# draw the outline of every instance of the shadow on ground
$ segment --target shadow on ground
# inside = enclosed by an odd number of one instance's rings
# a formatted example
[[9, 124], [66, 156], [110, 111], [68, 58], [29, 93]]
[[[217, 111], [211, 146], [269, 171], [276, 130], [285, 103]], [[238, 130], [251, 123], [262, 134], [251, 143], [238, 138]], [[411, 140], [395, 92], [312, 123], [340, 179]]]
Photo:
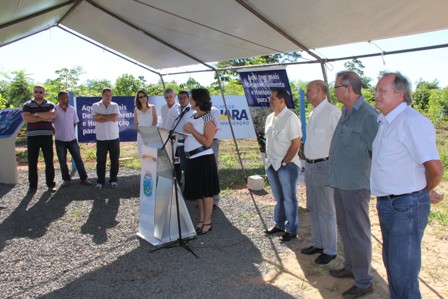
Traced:
[[[138, 187], [133, 189], [139, 181], [140, 176], [136, 175], [133, 175], [119, 178], [124, 187], [117, 189], [111, 189], [95, 190], [93, 186], [85, 186], [81, 185], [79, 179], [74, 179], [69, 187], [59, 187], [55, 193], [51, 193], [43, 186], [34, 191], [28, 190], [26, 183], [17, 184], [16, 186], [12, 185], [0, 184], [0, 194], [2, 194], [2, 200], [3, 210], [12, 209], [12, 211], [0, 224], [0, 252], [5, 246], [7, 241], [16, 238], [26, 238], [35, 239], [43, 237], [51, 224], [64, 216], [68, 205], [75, 201], [93, 201], [93, 207], [88, 220], [83, 227], [83, 233], [92, 234], [97, 243], [101, 243], [107, 240], [105, 230], [116, 225], [115, 217], [119, 207], [120, 199], [138, 197]], [[19, 202], [15, 208], [11, 206]], [[22, 181], [25, 176], [21, 175]]]
[[[213, 298], [295, 298], [283, 291], [263, 281], [261, 274], [256, 266], [262, 263], [261, 254], [251, 241], [232, 225], [226, 218], [223, 212], [219, 208], [214, 211], [214, 224], [212, 232], [186, 243], [200, 258], [196, 258], [183, 247], [163, 248], [155, 252], [151, 252], [155, 247], [139, 238], [137, 248], [126, 254], [119, 257], [111, 263], [84, 275], [63, 287], [39, 298], [60, 298], [65, 297], [88, 298], [96, 297], [115, 298], [119, 297], [136, 298]], [[191, 214], [195, 216], [196, 208], [194, 203], [187, 203]]]

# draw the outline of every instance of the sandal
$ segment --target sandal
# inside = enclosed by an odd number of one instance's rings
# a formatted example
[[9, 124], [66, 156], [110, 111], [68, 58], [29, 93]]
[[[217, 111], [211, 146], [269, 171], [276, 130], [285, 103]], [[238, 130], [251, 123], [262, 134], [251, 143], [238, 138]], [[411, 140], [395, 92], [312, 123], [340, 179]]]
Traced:
[[196, 233], [199, 234], [200, 234], [200, 233], [202, 230], [203, 226], [204, 226], [202, 221], [201, 221], [197, 223], [195, 229]]
[[[212, 223], [207, 223], [209, 224], [203, 224], [202, 228], [198, 234], [203, 235], [207, 234], [208, 232], [212, 230]], [[204, 227], [208, 227], [207, 226], [211, 227], [206, 231], [204, 231]]]

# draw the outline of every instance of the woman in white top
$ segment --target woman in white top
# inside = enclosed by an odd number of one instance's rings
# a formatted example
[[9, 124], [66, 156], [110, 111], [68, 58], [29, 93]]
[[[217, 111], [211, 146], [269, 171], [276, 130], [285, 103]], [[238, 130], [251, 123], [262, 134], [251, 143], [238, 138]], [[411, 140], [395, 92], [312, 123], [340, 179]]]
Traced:
[[184, 195], [187, 200], [198, 200], [198, 222], [196, 225], [196, 231], [199, 235], [203, 235], [212, 230], [212, 222], [213, 196], [219, 194], [220, 190], [217, 166], [211, 145], [217, 129], [210, 112], [211, 106], [211, 100], [210, 95], [207, 89], [193, 89], [191, 92], [190, 104], [192, 109], [196, 111], [183, 127], [184, 132], [189, 133], [184, 142], [184, 148], [187, 159]]
[[143, 141], [139, 131], [139, 126], [155, 126], [158, 120], [157, 116], [157, 112], [154, 105], [148, 103], [148, 94], [143, 90], [139, 90], [135, 97], [134, 122], [136, 130], [138, 131], [137, 135], [138, 155], [141, 159], [142, 155], [141, 150], [143, 143]]

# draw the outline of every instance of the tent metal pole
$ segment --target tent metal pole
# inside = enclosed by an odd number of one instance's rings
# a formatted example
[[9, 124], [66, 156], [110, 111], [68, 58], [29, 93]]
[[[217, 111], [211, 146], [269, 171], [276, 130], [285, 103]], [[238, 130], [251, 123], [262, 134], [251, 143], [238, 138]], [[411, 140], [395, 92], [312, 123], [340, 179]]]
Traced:
[[163, 75], [161, 74], [159, 74], [161, 81], [161, 82], [165, 91], [166, 87], [163, 77]]
[[[325, 64], [326, 63], [322, 62], [320, 63], [323, 77], [325, 83], [328, 85], [328, 79], [326, 71]], [[330, 97], [330, 91], [328, 87], [327, 90], [327, 98], [330, 102], [332, 99]]]
[[228, 108], [225, 97], [219, 72], [218, 70], [215, 71], [222, 97], [225, 109], [226, 113], [225, 111], [228, 120], [232, 136], [235, 146], [236, 150], [244, 177], [247, 183], [247, 176], [241, 156], [238, 145], [233, 128], [230, 116], [228, 112]]

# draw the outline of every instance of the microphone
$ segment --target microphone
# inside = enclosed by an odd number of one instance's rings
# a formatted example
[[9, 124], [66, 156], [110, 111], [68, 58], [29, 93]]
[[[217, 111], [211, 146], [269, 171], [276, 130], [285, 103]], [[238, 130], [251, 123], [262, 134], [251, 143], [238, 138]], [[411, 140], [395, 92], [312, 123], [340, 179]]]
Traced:
[[191, 107], [189, 107], [191, 106], [187, 107], [180, 113], [176, 119], [176, 120], [178, 119], [182, 119], [183, 116], [189, 111], [190, 111]]

